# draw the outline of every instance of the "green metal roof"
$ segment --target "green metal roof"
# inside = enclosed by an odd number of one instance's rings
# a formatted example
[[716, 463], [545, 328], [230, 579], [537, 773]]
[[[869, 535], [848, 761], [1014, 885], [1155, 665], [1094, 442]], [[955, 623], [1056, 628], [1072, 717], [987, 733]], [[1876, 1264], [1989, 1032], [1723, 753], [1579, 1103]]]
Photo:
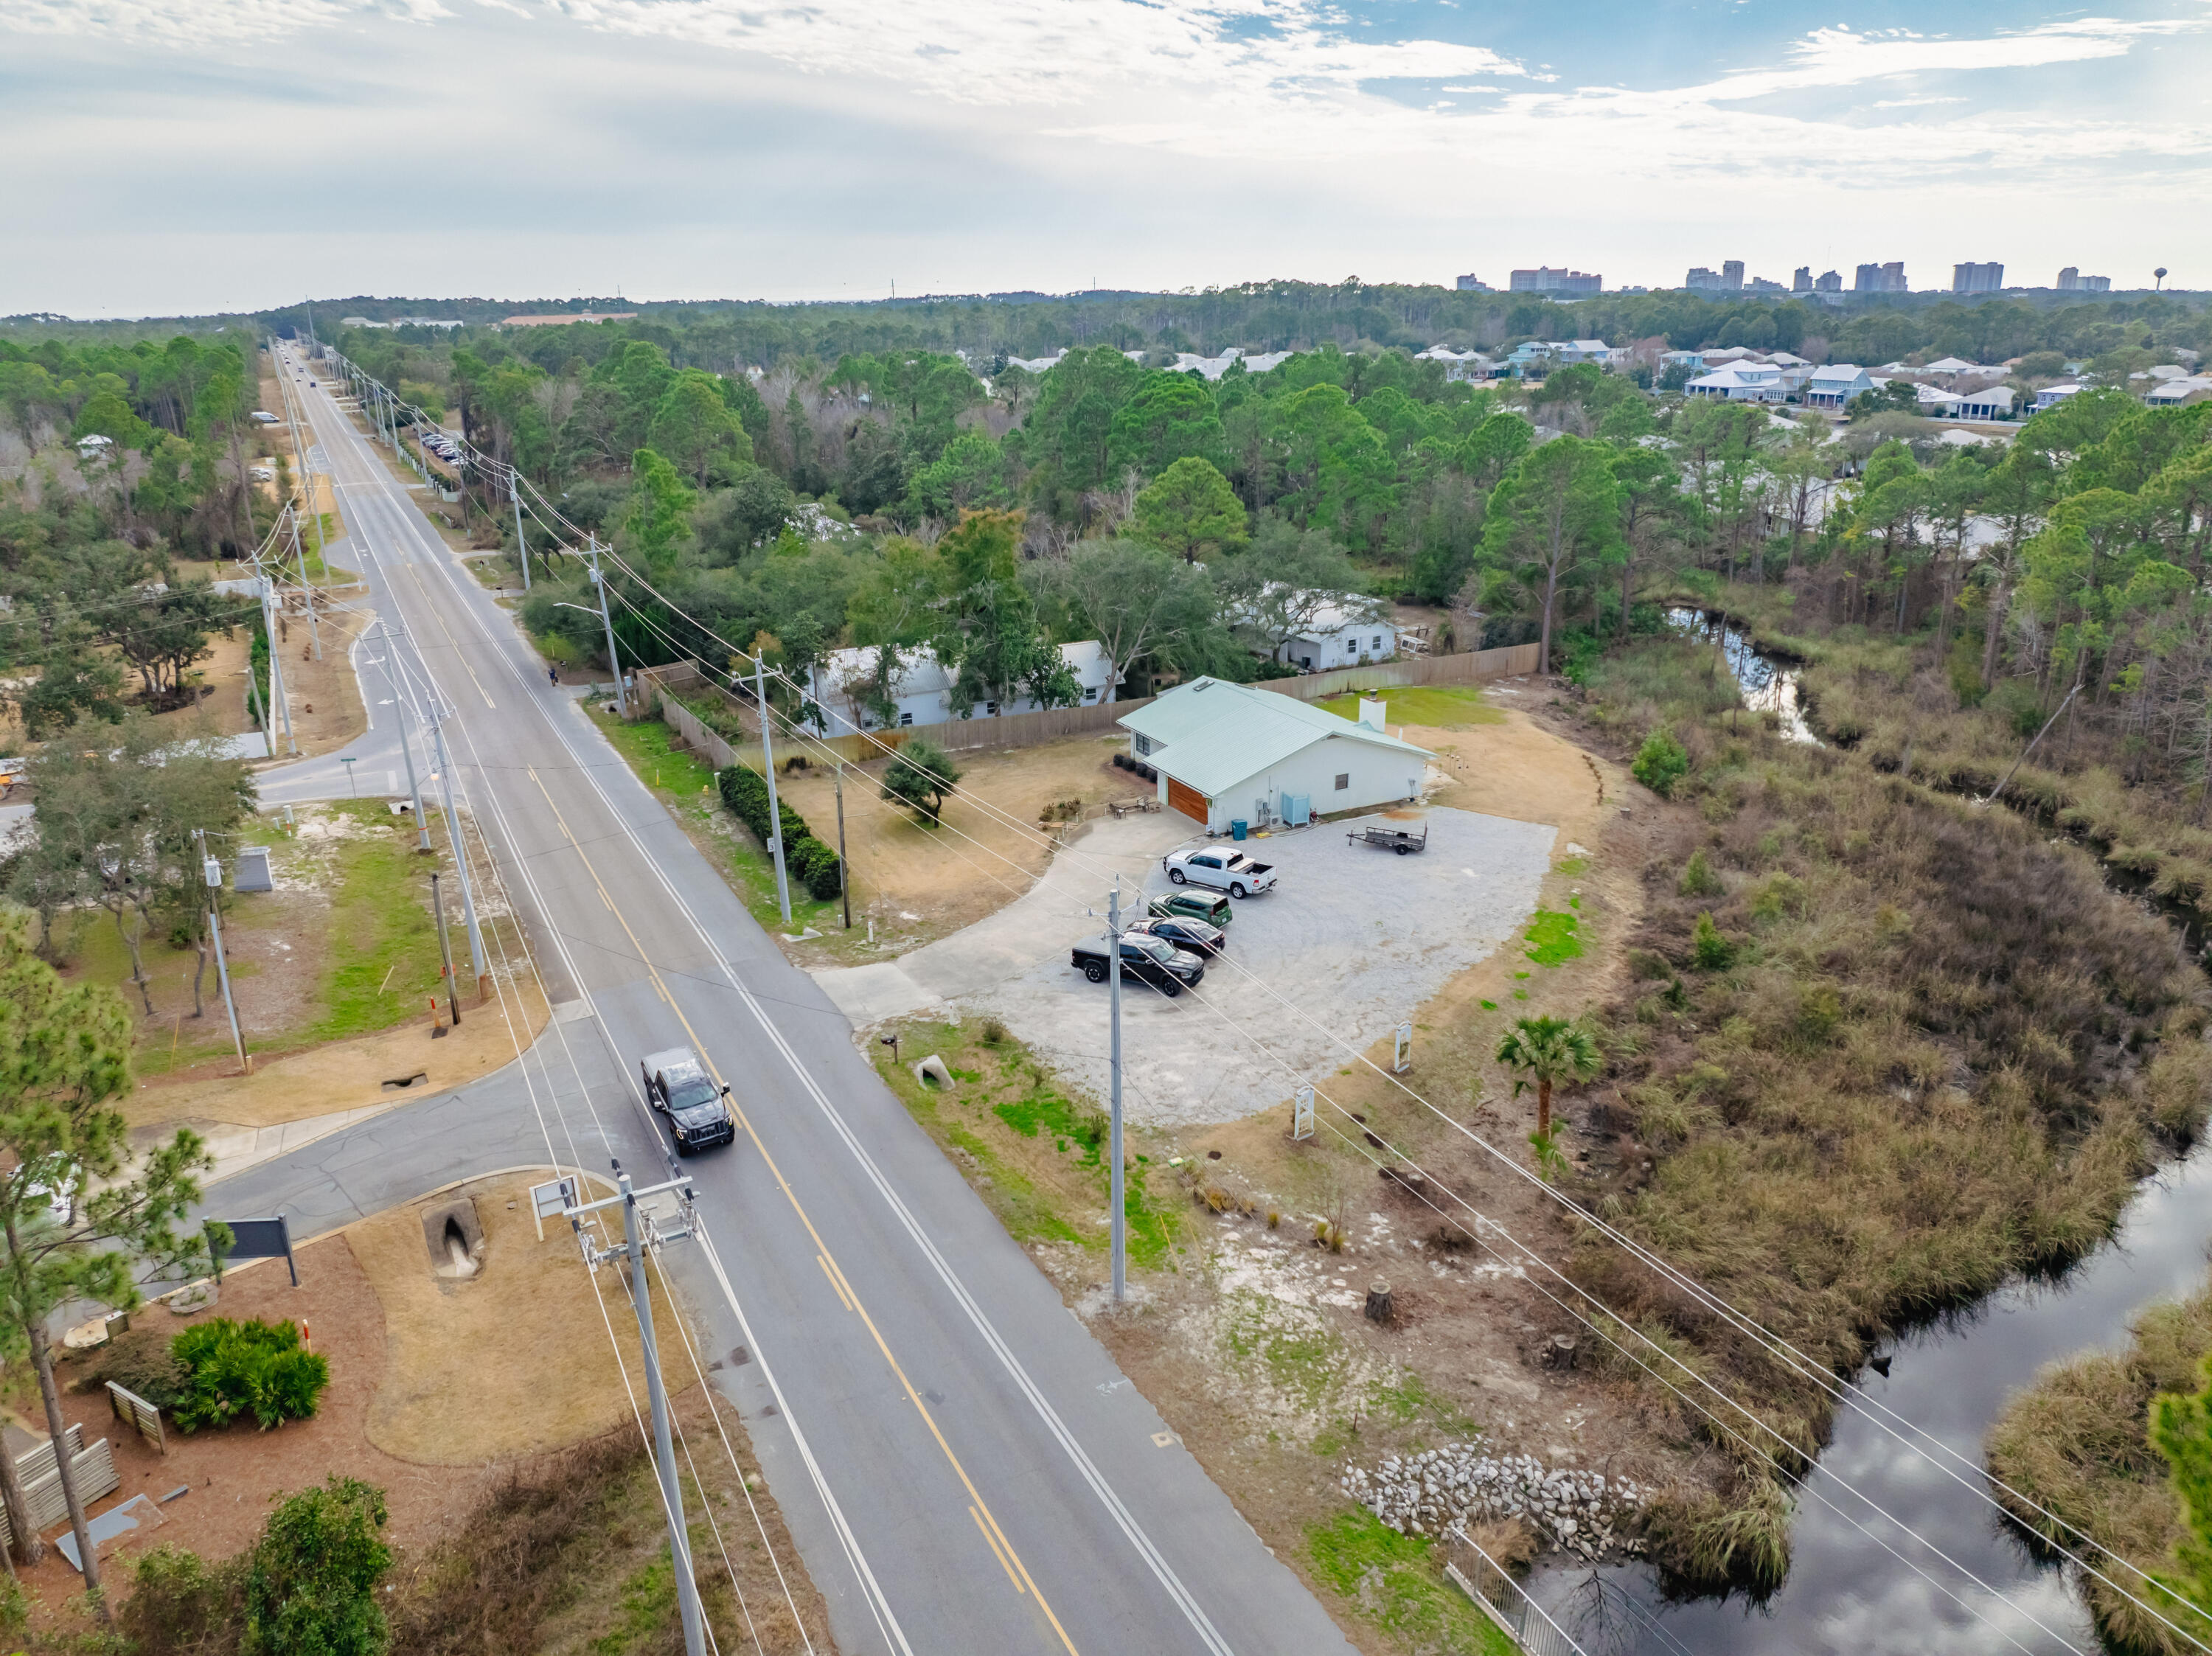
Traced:
[[1341, 740], [1389, 749], [1425, 761], [1429, 751], [1289, 696], [1206, 676], [1173, 689], [1116, 722], [1155, 743], [1147, 762], [1210, 798], [1310, 746], [1317, 740]]

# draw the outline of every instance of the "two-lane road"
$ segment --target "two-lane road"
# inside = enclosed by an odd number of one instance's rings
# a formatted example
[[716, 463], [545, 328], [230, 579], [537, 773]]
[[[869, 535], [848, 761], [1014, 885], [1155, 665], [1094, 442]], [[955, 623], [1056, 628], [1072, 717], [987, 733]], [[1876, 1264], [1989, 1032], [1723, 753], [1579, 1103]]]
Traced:
[[1303, 1584], [1271, 1554], [856, 1052], [848, 1025], [810, 978], [790, 965], [566, 694], [555, 691], [511, 620], [447, 549], [327, 391], [302, 386], [374, 602], [457, 712], [447, 731], [457, 779], [499, 863], [562, 1016], [473, 1112], [460, 1100], [432, 1101], [246, 1174], [220, 1193], [238, 1211], [286, 1200], [335, 1214], [405, 1185], [391, 1163], [420, 1160], [422, 1188], [498, 1164], [578, 1161], [603, 1171], [608, 1152], [658, 1177], [658, 1138], [634, 1087], [636, 1055], [688, 1041], [732, 1088], [744, 1121], [736, 1145], [689, 1162], [729, 1295], [702, 1247], [681, 1244], [666, 1254], [726, 1367], [715, 1379], [744, 1410], [769, 1479], [848, 1652], [1348, 1653], [1350, 1647]]

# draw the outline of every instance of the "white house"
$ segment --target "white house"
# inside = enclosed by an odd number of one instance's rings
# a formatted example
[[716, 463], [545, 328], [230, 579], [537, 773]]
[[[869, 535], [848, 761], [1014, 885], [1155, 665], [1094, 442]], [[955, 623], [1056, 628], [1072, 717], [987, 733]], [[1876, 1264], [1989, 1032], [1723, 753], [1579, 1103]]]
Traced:
[[1429, 752], [1389, 735], [1382, 725], [1385, 704], [1363, 703], [1375, 709], [1371, 723], [1355, 723], [1279, 693], [1202, 676], [1171, 689], [1117, 722], [1131, 732], [1131, 753], [1158, 770], [1161, 802], [1216, 833], [1227, 832], [1232, 822], [1298, 823], [1313, 817], [1418, 798]]
[[[1231, 613], [1230, 619], [1254, 652], [1306, 671], [1321, 671], [1394, 658], [1398, 651], [1398, 628], [1382, 604], [1351, 595], [1299, 591], [1289, 599], [1271, 585], [1258, 604]], [[1267, 625], [1267, 612], [1279, 607], [1285, 618], [1304, 616], [1296, 631], [1278, 646], [1273, 637], [1280, 628]]]
[[2015, 395], [2010, 387], [2000, 384], [1958, 393], [1953, 414], [1959, 419], [1983, 421], [2009, 419], [2013, 414]]
[[[1036, 700], [1024, 695], [1009, 702], [976, 701], [963, 711], [953, 705], [954, 676], [926, 646], [901, 660], [889, 688], [896, 709], [888, 721], [866, 705], [866, 689], [872, 682], [878, 664], [878, 649], [868, 646], [835, 650], [809, 672], [808, 696], [822, 711], [824, 734], [846, 735], [891, 725], [903, 727], [945, 723], [957, 718], [988, 718], [1040, 710]], [[1109, 664], [1099, 642], [1092, 640], [1060, 646], [1060, 652], [1082, 688], [1080, 706], [1111, 699]]]
[[1873, 382], [1863, 368], [1853, 364], [1832, 364], [1816, 368], [1803, 386], [1802, 399], [1809, 406], [1838, 409], [1844, 409], [1852, 398], [1874, 389]]
[[2084, 388], [2075, 382], [2045, 386], [2034, 392], [2034, 412], [2043, 411], [2080, 392]]
[[2199, 397], [2212, 394], [2212, 376], [2185, 376], [2161, 379], [2145, 396], [2144, 401], [2152, 407], [2168, 407], [2183, 405]]
[[1683, 389], [1691, 397], [1727, 401], [1778, 403], [1786, 400], [1787, 391], [1782, 382], [1780, 370], [1763, 363], [1741, 361], [1690, 380]]
[[1504, 371], [1492, 358], [1479, 351], [1455, 352], [1442, 343], [1415, 355], [1415, 361], [1435, 361], [1443, 365], [1447, 381], [1481, 381], [1500, 377]]

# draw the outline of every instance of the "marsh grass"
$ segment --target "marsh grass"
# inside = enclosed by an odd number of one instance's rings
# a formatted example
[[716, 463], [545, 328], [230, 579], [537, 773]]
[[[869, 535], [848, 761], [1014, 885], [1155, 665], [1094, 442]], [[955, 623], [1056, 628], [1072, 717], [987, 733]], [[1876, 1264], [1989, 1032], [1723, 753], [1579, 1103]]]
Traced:
[[[2126, 1354], [2090, 1353], [2047, 1367], [2008, 1403], [1987, 1435], [1986, 1453], [1990, 1473], [2018, 1495], [1993, 1491], [2021, 1528], [2047, 1550], [2056, 1543], [2079, 1555], [2084, 1550], [2077, 1530], [2112, 1556], [2092, 1558], [2102, 1573], [2201, 1639], [2212, 1640], [2212, 1620], [2142, 1580], [2126, 1565], [2153, 1572], [2172, 1566], [2172, 1550], [2182, 1534], [2179, 1509], [2165, 1461], [2147, 1439], [2148, 1405], [2158, 1392], [2195, 1391], [2201, 1384], [2203, 1359], [2212, 1349], [2212, 1282], [2187, 1300], [2153, 1306], [2136, 1319]], [[2183, 1656], [2194, 1648], [2111, 1586], [2075, 1570], [2076, 1584], [2109, 1647], [2127, 1656]]]
[[[1595, 717], [1631, 745], [1657, 724], [1671, 723], [1692, 763], [1655, 837], [1628, 989], [1610, 1011], [1609, 1083], [1595, 1089], [1586, 1121], [1621, 1153], [1567, 1189], [1832, 1373], [1850, 1374], [1879, 1338], [1988, 1293], [2017, 1273], [2060, 1267], [2104, 1240], [2155, 1153], [2199, 1131], [2207, 1106], [2206, 990], [2169, 927], [2102, 886], [2091, 859], [2009, 812], [1979, 810], [1843, 754], [1707, 722], [1706, 649], [1662, 644], [1638, 646], [1597, 675]], [[1769, 1422], [1766, 1448], [1793, 1472], [1827, 1437], [1828, 1396], [1601, 1239], [1584, 1238], [1572, 1267], [1583, 1284], [1630, 1323], [1652, 1330]], [[1738, 1464], [1731, 1491], [1710, 1505], [1693, 1496], [1654, 1521], [1654, 1556], [1686, 1581], [1759, 1589], [1786, 1565], [1787, 1502], [1761, 1458], [1654, 1398], [1659, 1419], [1687, 1438], [1705, 1432]]]

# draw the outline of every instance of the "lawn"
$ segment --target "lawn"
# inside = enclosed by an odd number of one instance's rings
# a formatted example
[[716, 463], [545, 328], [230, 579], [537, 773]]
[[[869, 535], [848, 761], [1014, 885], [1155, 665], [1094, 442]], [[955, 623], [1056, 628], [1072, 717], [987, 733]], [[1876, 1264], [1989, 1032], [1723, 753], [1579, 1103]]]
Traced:
[[1394, 1532], [1364, 1509], [1354, 1509], [1308, 1530], [1308, 1548], [1316, 1575], [1346, 1603], [1346, 1610], [1379, 1625], [1411, 1649], [1472, 1653], [1475, 1656], [1519, 1656], [1519, 1647], [1463, 1592], [1445, 1577], [1434, 1541]]
[[[1479, 687], [1429, 687], [1390, 688], [1379, 693], [1386, 702], [1385, 717], [1387, 723], [1450, 730], [1503, 722], [1503, 713], [1486, 703]], [[1314, 704], [1347, 719], [1357, 719], [1359, 695], [1349, 693]]]

